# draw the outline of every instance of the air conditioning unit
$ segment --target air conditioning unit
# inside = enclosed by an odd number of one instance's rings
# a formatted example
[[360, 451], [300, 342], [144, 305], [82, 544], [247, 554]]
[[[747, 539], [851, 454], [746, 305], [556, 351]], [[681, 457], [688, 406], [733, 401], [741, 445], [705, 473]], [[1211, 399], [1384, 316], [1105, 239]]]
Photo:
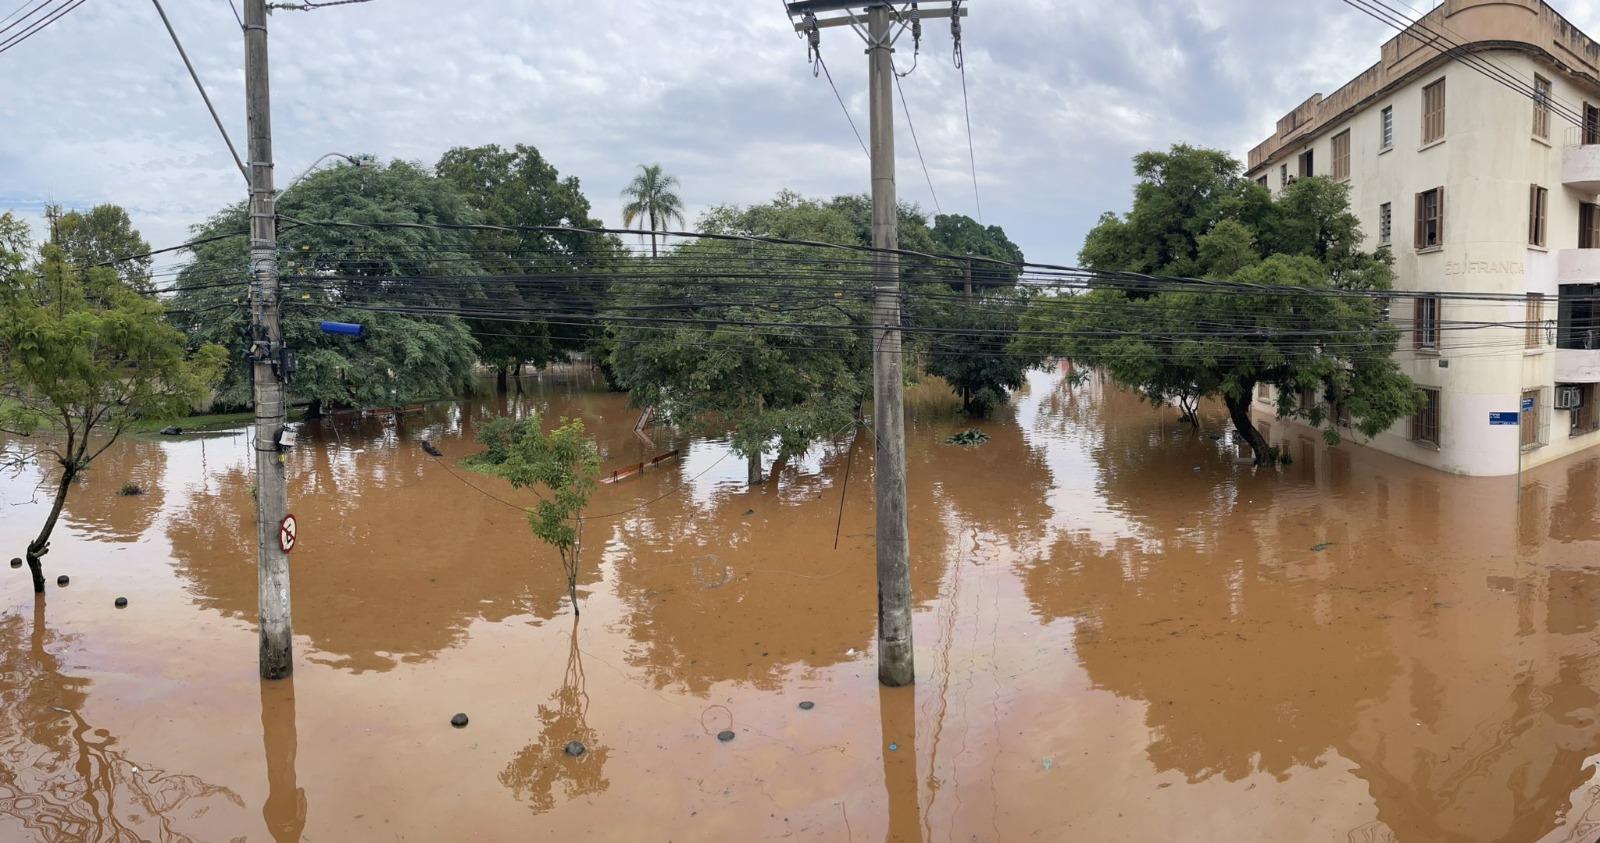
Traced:
[[1574, 410], [1581, 409], [1583, 405], [1583, 396], [1581, 387], [1569, 386], [1555, 388], [1554, 401], [1555, 409], [1568, 410]]

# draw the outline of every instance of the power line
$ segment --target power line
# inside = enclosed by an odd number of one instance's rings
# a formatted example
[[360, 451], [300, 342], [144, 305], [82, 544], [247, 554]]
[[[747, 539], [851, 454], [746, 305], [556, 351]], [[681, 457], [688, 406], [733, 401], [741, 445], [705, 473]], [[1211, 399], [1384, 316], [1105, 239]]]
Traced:
[[159, 0], [151, 0], [155, 7], [201, 97], [239, 170], [248, 183], [250, 176], [210, 99]]
[[967, 82], [966, 78], [964, 49], [962, 43], [961, 0], [953, 0], [951, 23], [951, 30], [954, 43], [953, 58], [960, 75], [963, 100], [963, 106], [969, 150], [969, 158], [977, 217], [980, 224], [984, 222], [975, 161], [975, 150]]
[[[58, 8], [51, 16], [42, 19], [16, 35], [5, 41], [0, 43], [0, 55], [18, 45], [65, 15], [83, 4], [86, 0], [77, 0], [66, 5], [67, 0], [64, 0], [64, 5]], [[33, 15], [30, 11], [29, 16]]]
[[[1345, 4], [1402, 33], [1412, 30], [1418, 30], [1427, 34], [1428, 38], [1417, 38], [1441, 54], [1474, 70], [1494, 82], [1549, 109], [1557, 116], [1578, 127], [1583, 127], [1583, 117], [1563, 105], [1553, 104], [1550, 99], [1497, 65], [1488, 62], [1485, 58], [1469, 54], [1466, 44], [1460, 43], [1432, 29], [1422, 20], [1412, 20], [1401, 12], [1377, 0], [1342, 0]], [[1449, 46], [1440, 46], [1440, 41]]]
[[[915, 150], [923, 171], [937, 212], [942, 215], [942, 211], [926, 160], [925, 160], [909, 109], [909, 104], [906, 98], [901, 81], [902, 77], [896, 69], [893, 75], [907, 123], [914, 145]], [[891, 58], [891, 67], [893, 68], [893, 62]]]
[[815, 61], [815, 66], [821, 70], [836, 98], [863, 152], [870, 159], [871, 155], [833, 79], [822, 57], [818, 54]]

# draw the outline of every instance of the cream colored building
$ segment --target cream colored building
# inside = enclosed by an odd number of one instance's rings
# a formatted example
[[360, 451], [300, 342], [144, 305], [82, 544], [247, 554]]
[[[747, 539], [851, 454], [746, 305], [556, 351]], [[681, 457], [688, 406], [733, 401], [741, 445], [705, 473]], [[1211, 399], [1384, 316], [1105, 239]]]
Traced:
[[[1430, 407], [1366, 444], [1451, 473], [1504, 476], [1546, 462], [1600, 444], [1600, 207], [1600, 46], [1540, 0], [1446, 0], [1411, 28], [1383, 44], [1380, 61], [1330, 96], [1315, 95], [1280, 120], [1275, 133], [1249, 153], [1248, 174], [1275, 192], [1305, 174], [1345, 180], [1369, 246], [1391, 245], [1399, 290], [1453, 295], [1396, 297], [1391, 306], [1401, 329], [1399, 364], [1430, 396]], [[1491, 413], [1515, 412], [1526, 399], [1533, 403], [1521, 427], [1490, 424]], [[1423, 27], [1460, 45], [1459, 58], [1442, 54]], [[1272, 417], [1271, 394], [1258, 395], [1257, 414]]]

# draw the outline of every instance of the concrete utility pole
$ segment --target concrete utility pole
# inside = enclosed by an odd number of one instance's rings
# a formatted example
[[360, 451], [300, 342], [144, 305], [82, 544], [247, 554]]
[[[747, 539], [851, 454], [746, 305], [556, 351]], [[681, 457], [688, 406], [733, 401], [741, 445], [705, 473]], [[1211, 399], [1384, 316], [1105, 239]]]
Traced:
[[[876, 516], [876, 553], [878, 592], [878, 653], [880, 682], [891, 687], [914, 683], [914, 666], [908, 538], [899, 263], [894, 251], [875, 252], [872, 315], [874, 412]], [[873, 248], [890, 251], [898, 248], [894, 145], [893, 50], [890, 40], [890, 6], [876, 3], [868, 8], [869, 91]]]
[[287, 417], [283, 382], [293, 359], [284, 351], [280, 322], [280, 292], [276, 252], [276, 226], [270, 105], [266, 0], [244, 0], [244, 23], [248, 141], [251, 297], [255, 420], [255, 475], [258, 518], [259, 666], [262, 679], [277, 680], [293, 674], [289, 555], [280, 545], [280, 527], [288, 515], [285, 461], [280, 443]]
[[[872, 244], [875, 250], [872, 313], [873, 371], [876, 516], [876, 562], [878, 589], [878, 654], [880, 683], [893, 687], [912, 684], [915, 679], [908, 538], [899, 261], [893, 250], [898, 249], [894, 143], [894, 40], [908, 27], [920, 38], [922, 19], [959, 17], [966, 13], [956, 1], [949, 10], [921, 11], [908, 2], [904, 12], [884, 0], [804, 0], [786, 3], [791, 16], [802, 18], [796, 29], [807, 34], [815, 60], [820, 62], [820, 28], [851, 26], [866, 40], [869, 63], [869, 89], [872, 220]], [[818, 12], [839, 12], [837, 16], [818, 20]], [[866, 19], [864, 28], [856, 10], [861, 8]]]

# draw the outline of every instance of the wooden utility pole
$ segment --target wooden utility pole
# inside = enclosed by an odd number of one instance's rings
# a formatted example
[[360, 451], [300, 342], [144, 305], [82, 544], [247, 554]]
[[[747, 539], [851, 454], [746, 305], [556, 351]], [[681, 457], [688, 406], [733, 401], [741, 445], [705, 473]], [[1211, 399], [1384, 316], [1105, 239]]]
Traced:
[[[878, 590], [878, 654], [880, 683], [893, 687], [912, 684], [915, 678], [908, 531], [900, 298], [901, 288], [898, 255], [894, 144], [893, 55], [897, 29], [911, 29], [920, 40], [921, 20], [965, 15], [957, 2], [949, 10], [901, 12], [884, 0], [802, 0], [786, 3], [791, 16], [801, 18], [795, 29], [807, 34], [815, 60], [820, 62], [820, 28], [851, 26], [866, 40], [869, 69], [870, 151], [874, 276], [871, 325], [868, 334], [873, 344], [873, 372], [876, 516], [876, 566]], [[818, 12], [843, 13], [826, 19], [817, 19]], [[866, 16], [864, 26], [857, 8]]]
[[244, 26], [248, 144], [251, 296], [255, 423], [254, 435], [258, 557], [260, 677], [271, 680], [289, 677], [293, 671], [289, 555], [280, 545], [280, 527], [288, 515], [285, 461], [281, 441], [287, 417], [283, 379], [289, 372], [291, 358], [283, 347], [280, 319], [280, 292], [276, 252], [276, 227], [270, 106], [266, 0], [244, 0]]

